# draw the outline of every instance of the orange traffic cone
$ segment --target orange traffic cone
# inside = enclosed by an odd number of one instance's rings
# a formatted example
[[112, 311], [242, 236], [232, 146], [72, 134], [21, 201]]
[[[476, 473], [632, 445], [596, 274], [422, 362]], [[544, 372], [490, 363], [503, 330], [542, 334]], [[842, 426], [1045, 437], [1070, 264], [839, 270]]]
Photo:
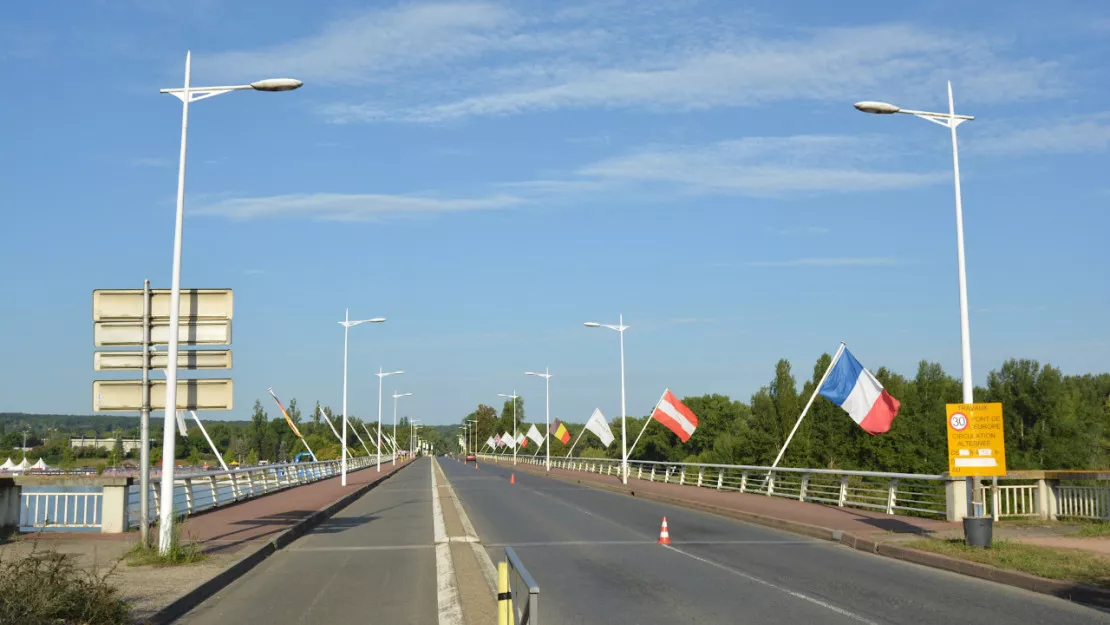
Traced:
[[671, 545], [670, 541], [667, 521], [666, 517], [663, 517], [658, 544], [667, 545]]
[[515, 486], [515, 473], [512, 473], [511, 476], [510, 480], [510, 484], [514, 484]]
[[478, 463], [476, 459], [475, 464], [475, 469], [478, 470]]

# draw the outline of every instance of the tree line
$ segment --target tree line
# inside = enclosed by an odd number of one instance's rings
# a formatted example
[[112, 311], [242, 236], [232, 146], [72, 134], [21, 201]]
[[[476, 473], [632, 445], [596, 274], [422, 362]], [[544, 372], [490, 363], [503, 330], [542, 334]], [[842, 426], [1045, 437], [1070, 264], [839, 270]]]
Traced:
[[[42, 457], [48, 464], [66, 467], [80, 465], [88, 458], [108, 458], [110, 465], [137, 460], [138, 452], [122, 453], [122, 438], [139, 438], [139, 418], [134, 416], [33, 415], [18, 413], [2, 413], [0, 419], [0, 454], [23, 444], [23, 433], [27, 431], [28, 457], [33, 460]], [[292, 461], [298, 453], [307, 452], [305, 445], [292, 431], [279, 410], [272, 419], [260, 400], [255, 401], [250, 420], [224, 421], [204, 421], [205, 428], [227, 463], [251, 464]], [[325, 414], [338, 432], [342, 434], [342, 415], [335, 415], [331, 408], [317, 403], [311, 415], [305, 418], [295, 397], [288, 404], [287, 413], [319, 460], [339, 459], [341, 446], [338, 438], [324, 419]], [[175, 459], [191, 465], [218, 464], [199, 426], [187, 418], [187, 436], [178, 434], [175, 445]], [[348, 415], [347, 445], [350, 456], [376, 454], [377, 421]], [[439, 450], [447, 450], [455, 441], [453, 426], [421, 426], [419, 438], [428, 441]], [[162, 417], [151, 415], [152, 462], [161, 462]], [[108, 449], [72, 449], [68, 440], [82, 437], [115, 439]], [[398, 418], [397, 438], [400, 449], [408, 449], [410, 436], [408, 416]], [[382, 422], [383, 453], [390, 449], [384, 435], [393, 431], [391, 418]]]
[[[1012, 359], [988, 374], [986, 386], [974, 390], [975, 402], [1002, 402], [1008, 469], [1110, 469], [1110, 374], [1064, 375], [1058, 368], [1032, 360]], [[961, 403], [961, 383], [938, 364], [921, 361], [914, 377], [908, 378], [883, 367], [873, 372], [889, 393], [902, 403], [890, 431], [874, 437], [864, 431], [840, 408], [818, 395], [781, 461], [780, 466], [937, 474], [948, 470], [945, 403]], [[699, 418], [697, 430], [685, 444], [660, 424], [650, 424], [631, 455], [634, 459], [756, 465], [771, 465], [832, 358], [824, 353], [800, 386], [788, 360], [777, 361], [773, 377], [745, 403], [720, 394], [685, 397], [681, 399]], [[512, 401], [507, 401], [501, 411], [482, 404], [462, 420], [478, 420], [478, 446], [494, 433], [512, 432]], [[606, 450], [592, 433], [586, 432], [573, 451], [575, 456], [620, 458], [620, 417], [609, 424], [617, 439]], [[572, 438], [569, 445], [552, 438], [551, 455], [564, 456], [585, 425], [567, 423]], [[632, 444], [649, 416], [628, 417], [628, 445]], [[522, 399], [517, 399], [518, 432], [527, 431]], [[526, 453], [535, 449], [530, 441]], [[544, 422], [536, 424], [543, 433]]]

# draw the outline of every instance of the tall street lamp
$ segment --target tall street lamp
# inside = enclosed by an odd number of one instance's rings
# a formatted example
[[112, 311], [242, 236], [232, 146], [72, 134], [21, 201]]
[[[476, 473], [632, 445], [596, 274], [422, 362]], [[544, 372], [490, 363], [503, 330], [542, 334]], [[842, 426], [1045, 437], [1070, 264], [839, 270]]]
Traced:
[[547, 436], [545, 437], [546, 449], [545, 470], [550, 472], [550, 378], [554, 375], [549, 373], [549, 368], [545, 368], [545, 373], [531, 372], [525, 372], [525, 375], [540, 377], [545, 379], [546, 395], [546, 420]]
[[621, 420], [622, 442], [622, 460], [621, 471], [623, 484], [628, 484], [628, 455], [625, 423], [626, 423], [625, 366], [623, 332], [630, 327], [623, 324], [623, 315], [621, 314], [617, 325], [612, 325], [602, 324], [595, 322], [586, 322], [584, 325], [588, 327], [602, 327], [617, 331], [620, 337], [621, 390]]
[[182, 102], [182, 124], [179, 163], [171, 286], [169, 333], [166, 374], [167, 378], [164, 429], [159, 539], [159, 552], [167, 554], [172, 544], [173, 509], [175, 426], [174, 416], [177, 406], [177, 368], [179, 345], [178, 329], [180, 321], [180, 283], [182, 248], [183, 212], [189, 103], [238, 90], [273, 91], [287, 91], [299, 88], [303, 85], [302, 81], [286, 78], [267, 79], [244, 85], [205, 87], [191, 87], [191, 51], [186, 55], [184, 88], [163, 89], [159, 92], [171, 94]]
[[383, 372], [380, 366], [379, 372], [375, 374], [379, 379], [379, 393], [378, 412], [377, 435], [377, 471], [380, 472], [381, 462], [381, 427], [382, 405], [382, 382], [384, 378], [389, 376], [403, 374], [404, 371]]
[[[855, 103], [855, 108], [865, 113], [882, 114], [893, 114], [898, 113], [912, 115], [948, 128], [951, 132], [954, 173], [958, 273], [960, 308], [962, 377], [962, 391], [963, 403], [969, 404], [974, 403], [968, 307], [967, 296], [965, 250], [957, 135], [956, 129], [961, 124], [975, 117], [955, 114], [951, 82], [947, 84], [949, 109], [948, 113], [939, 113], [905, 109], [885, 102], [867, 101]], [[967, 485], [970, 494], [974, 494], [974, 479], [968, 476]], [[968, 496], [969, 516], [973, 498]]]
[[[396, 389], [392, 396], [394, 401], [393, 422], [393, 440], [396, 441], [397, 410], [397, 405], [398, 399], [403, 397], [412, 396], [413, 393], [396, 394]], [[397, 450], [395, 447], [393, 453], [393, 465], [396, 465]]]
[[477, 454], [477, 439], [476, 441], [477, 433], [477, 420], [468, 420], [468, 437], [470, 448], [476, 456]]
[[510, 398], [513, 403], [513, 464], [516, 465], [517, 459], [517, 450], [519, 446], [516, 439], [517, 437], [517, 413], [516, 409], [518, 396], [514, 389], [513, 394], [509, 395], [505, 394], [498, 394], [499, 397]]
[[348, 422], [347, 409], [348, 353], [348, 337], [350, 328], [365, 323], [381, 323], [387, 320], [381, 317], [355, 321], [349, 320], [349, 309], [345, 309], [345, 320], [338, 323], [344, 327], [344, 355], [343, 378], [343, 400], [342, 404], [343, 416], [341, 443], [341, 486], [347, 486], [347, 426]]

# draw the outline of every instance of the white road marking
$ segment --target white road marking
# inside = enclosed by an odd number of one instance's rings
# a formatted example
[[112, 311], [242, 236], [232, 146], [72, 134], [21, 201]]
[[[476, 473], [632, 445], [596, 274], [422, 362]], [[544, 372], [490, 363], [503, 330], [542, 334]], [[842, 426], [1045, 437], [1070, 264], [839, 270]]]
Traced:
[[491, 593], [497, 594], [496, 569], [487, 551], [482, 545], [451, 484], [444, 474], [446, 488], [455, 508], [466, 536], [465, 541], [471, 543], [476, 559], [489, 587]]
[[333, 552], [356, 551], [381, 551], [404, 550], [419, 550], [432, 549], [435, 545], [425, 544], [412, 544], [408, 545], [363, 546], [344, 546], [322, 547], [306, 547], [288, 548], [283, 551], [296, 552]]
[[880, 625], [864, 617], [816, 598], [781, 586], [739, 570], [676, 548], [672, 546], [664, 546], [672, 551], [683, 555], [733, 574], [748, 580], [768, 587], [834, 612], [851, 619], [869, 625]]
[[433, 527], [436, 557], [438, 616], [438, 625], [462, 625], [462, 616], [456, 577], [440, 502], [436, 474], [437, 463], [433, 457], [431, 464], [431, 479], [433, 514]]
[[[633, 546], [656, 545], [657, 540], [579, 540], [572, 541], [525, 542], [515, 543], [488, 543], [486, 547], [503, 547], [510, 546], [515, 548], [522, 547], [592, 546]], [[802, 545], [817, 546], [827, 544], [816, 540], [687, 540], [680, 541], [673, 540], [671, 545], [702, 545], [717, 546], [740, 545]]]

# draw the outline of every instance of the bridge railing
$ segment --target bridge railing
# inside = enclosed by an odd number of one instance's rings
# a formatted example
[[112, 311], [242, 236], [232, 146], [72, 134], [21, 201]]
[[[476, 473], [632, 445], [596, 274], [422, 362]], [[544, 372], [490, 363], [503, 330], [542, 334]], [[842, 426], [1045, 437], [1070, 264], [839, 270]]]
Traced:
[[[941, 475], [933, 475], [779, 467], [629, 460], [629, 475], [632, 479], [771, 496], [833, 505], [877, 510], [890, 514], [906, 513], [942, 517], [946, 515], [946, 477]], [[620, 476], [620, 460], [605, 458], [552, 458], [552, 467], [615, 476]], [[544, 465], [542, 457], [518, 457], [518, 462]], [[504, 460], [503, 456], [486, 456], [490, 459]]]
[[[966, 491], [963, 478], [935, 475], [859, 471], [630, 460], [630, 479], [653, 481], [787, 498], [831, 505], [879, 510], [889, 514], [910, 514], [939, 517], [954, 521], [963, 518], [966, 507]], [[1010, 471], [1004, 478], [987, 478], [977, 486], [986, 511], [996, 519], [1017, 518], [1110, 520], [1110, 471]], [[619, 458], [551, 458], [553, 468], [620, 476]], [[538, 456], [518, 456], [518, 462], [543, 466], [544, 459]], [[506, 455], [485, 454], [486, 460], [505, 461]]]
[[[8, 521], [4, 506], [0, 506], [0, 525], [17, 525], [21, 531], [98, 531], [104, 533], [118, 533], [139, 525], [139, 488], [131, 477], [26, 476], [6, 479], [12, 484], [0, 483], [0, 503], [11, 497], [18, 497], [18, 504], [12, 507], [12, 519]], [[340, 470], [339, 459], [312, 463], [265, 465], [228, 471], [211, 471], [175, 475], [173, 508], [176, 514], [187, 515], [336, 476]], [[160, 477], [150, 479], [150, 522], [157, 518], [160, 506]], [[348, 471], [354, 471], [371, 465], [372, 457], [348, 457]]]

